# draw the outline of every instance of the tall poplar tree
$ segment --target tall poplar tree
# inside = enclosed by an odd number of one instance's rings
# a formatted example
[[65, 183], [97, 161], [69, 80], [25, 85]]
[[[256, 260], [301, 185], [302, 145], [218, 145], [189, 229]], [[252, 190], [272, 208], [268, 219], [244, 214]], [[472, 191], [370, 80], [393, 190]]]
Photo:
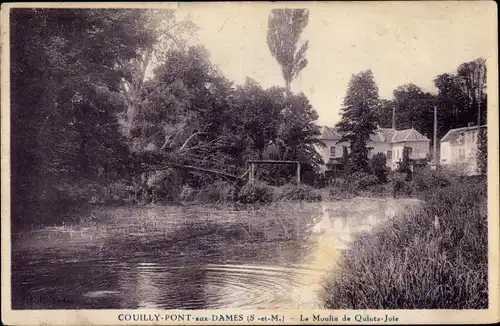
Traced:
[[271, 53], [281, 67], [287, 93], [289, 95], [292, 80], [297, 77], [300, 71], [307, 66], [308, 61], [305, 56], [308, 46], [308, 42], [306, 41], [300, 45], [299, 43], [301, 33], [308, 23], [309, 15], [309, 11], [305, 9], [273, 9], [270, 14], [268, 20], [267, 43]]

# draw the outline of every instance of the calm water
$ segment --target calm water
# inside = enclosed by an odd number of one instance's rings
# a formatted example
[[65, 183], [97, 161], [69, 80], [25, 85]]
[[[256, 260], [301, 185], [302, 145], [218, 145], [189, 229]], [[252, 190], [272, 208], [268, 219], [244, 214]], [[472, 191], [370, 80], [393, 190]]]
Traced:
[[69, 227], [50, 227], [14, 234], [12, 251], [12, 295], [13, 309], [106, 309], [139, 308], [190, 309], [215, 308], [307, 308], [322, 307], [317, 296], [327, 272], [335, 269], [341, 250], [346, 249], [358, 233], [369, 231], [400, 212], [419, 204], [414, 200], [403, 200], [358, 198], [353, 200], [310, 204], [293, 203], [260, 208], [256, 210], [220, 210], [203, 207], [165, 207], [161, 206], [108, 208], [95, 211], [90, 216], [82, 216], [82, 223]]

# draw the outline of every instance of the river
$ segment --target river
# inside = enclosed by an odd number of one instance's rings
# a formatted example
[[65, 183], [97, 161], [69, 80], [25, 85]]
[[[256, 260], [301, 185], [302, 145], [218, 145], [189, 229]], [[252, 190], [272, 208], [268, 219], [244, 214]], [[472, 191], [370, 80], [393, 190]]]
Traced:
[[357, 234], [371, 231], [385, 221], [418, 204], [417, 200], [358, 198], [357, 199], [317, 203], [281, 203], [249, 209], [223, 209], [204, 206], [174, 206], [108, 207], [88, 212], [77, 225], [44, 227], [16, 233], [12, 237], [12, 309], [115, 309], [138, 308], [188, 309], [235, 308], [321, 308], [320, 292], [322, 283], [335, 268], [342, 251], [347, 250]]

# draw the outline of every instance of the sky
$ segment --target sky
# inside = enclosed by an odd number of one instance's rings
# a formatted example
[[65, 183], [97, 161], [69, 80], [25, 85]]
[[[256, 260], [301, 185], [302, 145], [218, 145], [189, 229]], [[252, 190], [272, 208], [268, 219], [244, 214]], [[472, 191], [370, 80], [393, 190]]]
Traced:
[[[480, 57], [491, 58], [496, 45], [492, 40], [496, 40], [496, 5], [492, 2], [441, 2], [437, 3], [417, 2], [408, 3], [396, 2], [311, 3], [301, 4], [310, 9], [309, 23], [302, 35], [302, 39], [310, 41], [307, 56], [309, 63], [292, 84], [292, 91], [305, 93], [319, 115], [318, 124], [333, 125], [340, 119], [340, 111], [350, 77], [354, 74], [369, 69], [373, 72], [381, 98], [391, 99], [394, 88], [407, 83], [414, 83], [425, 91], [436, 92], [432, 79], [443, 73], [454, 73], [460, 64]], [[226, 77], [238, 84], [242, 84], [248, 75], [266, 88], [274, 85], [285, 86], [280, 67], [271, 54], [266, 43], [267, 21], [270, 7], [267, 3], [239, 4], [232, 3], [185, 6], [182, 11], [187, 10], [196, 24], [200, 27], [196, 41], [204, 45], [211, 52], [211, 61], [216, 64]]]

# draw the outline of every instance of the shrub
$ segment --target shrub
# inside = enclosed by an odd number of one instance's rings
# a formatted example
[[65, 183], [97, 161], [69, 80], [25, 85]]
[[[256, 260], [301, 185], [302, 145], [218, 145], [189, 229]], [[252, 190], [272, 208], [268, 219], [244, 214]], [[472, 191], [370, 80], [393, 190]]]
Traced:
[[192, 187], [187, 184], [184, 184], [181, 191], [179, 198], [182, 201], [193, 201], [195, 198], [195, 191]]
[[365, 172], [355, 172], [349, 177], [349, 181], [354, 185], [355, 189], [364, 190], [368, 187], [377, 184], [379, 181], [377, 177], [375, 175], [369, 174]]
[[325, 307], [330, 309], [488, 309], [488, 267], [486, 191], [486, 182], [480, 183], [469, 182], [465, 185], [454, 183], [446, 187], [430, 189], [425, 193], [426, 201], [421, 209], [391, 221], [384, 227], [358, 238], [353, 244], [350, 250], [344, 252], [340, 262], [340, 268], [325, 287]]
[[274, 188], [261, 181], [256, 181], [253, 183], [248, 183], [242, 187], [238, 195], [238, 201], [242, 203], [255, 203], [259, 202], [263, 203], [272, 202], [273, 196]]
[[321, 191], [311, 186], [304, 184], [297, 184], [299, 185], [291, 184], [286, 184], [286, 185], [279, 187], [275, 189], [273, 198], [275, 201], [288, 200], [311, 201], [322, 201], [322, 196]]
[[133, 187], [127, 184], [123, 181], [115, 181], [109, 183], [104, 192], [104, 202], [108, 204], [117, 204], [130, 203], [133, 198]]
[[381, 153], [376, 153], [372, 158], [370, 162], [370, 166], [373, 173], [378, 179], [379, 183], [386, 183], [387, 181], [387, 177], [388, 169], [386, 165], [387, 159], [385, 154]]
[[407, 174], [402, 172], [396, 171], [391, 171], [391, 173], [389, 173], [388, 178], [389, 181], [394, 183], [395, 182], [403, 182], [407, 180]]
[[430, 189], [442, 188], [450, 185], [452, 181], [456, 178], [450, 171], [440, 170], [433, 170], [429, 168], [426, 168], [421, 170], [414, 174], [411, 184], [412, 189], [419, 193], [425, 192]]
[[206, 203], [213, 203], [233, 201], [235, 196], [235, 189], [234, 185], [228, 182], [222, 181], [217, 181], [213, 183], [204, 187], [196, 193], [198, 194], [194, 197], [201, 202]]

